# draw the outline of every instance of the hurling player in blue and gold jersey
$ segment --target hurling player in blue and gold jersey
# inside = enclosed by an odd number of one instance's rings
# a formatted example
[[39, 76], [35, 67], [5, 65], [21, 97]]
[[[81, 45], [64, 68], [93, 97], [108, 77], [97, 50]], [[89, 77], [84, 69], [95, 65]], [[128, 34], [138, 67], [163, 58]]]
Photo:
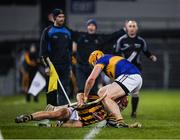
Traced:
[[94, 68], [91, 73], [86, 82], [86, 84], [84, 90], [84, 102], [79, 102], [79, 106], [83, 105], [87, 100], [87, 97], [90, 91], [94, 84], [96, 79], [102, 71], [110, 78], [114, 80], [114, 82], [99, 89], [98, 94], [101, 98], [105, 93], [107, 96], [103, 99], [103, 103], [106, 109], [114, 116], [116, 120], [115, 127], [126, 127], [126, 125], [120, 112], [119, 108], [117, 104], [114, 100], [125, 95], [132, 95], [140, 89], [142, 85], [142, 81], [141, 74], [138, 68], [123, 57], [110, 55], [106, 54], [102, 54], [104, 53], [96, 49], [96, 51], [92, 52], [89, 58], [89, 63], [94, 66]]

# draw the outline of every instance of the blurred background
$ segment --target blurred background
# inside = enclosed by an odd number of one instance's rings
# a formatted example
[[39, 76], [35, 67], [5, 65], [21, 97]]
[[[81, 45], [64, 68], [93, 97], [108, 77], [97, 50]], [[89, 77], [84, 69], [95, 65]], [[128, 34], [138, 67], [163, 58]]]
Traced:
[[90, 18], [94, 18], [97, 20], [98, 28], [98, 32], [103, 33], [109, 33], [117, 30], [124, 26], [125, 21], [132, 19], [137, 21], [139, 25], [139, 34], [146, 40], [150, 50], [157, 55], [158, 59], [157, 63], [150, 62], [147, 58], [143, 57], [143, 72], [144, 82], [143, 89], [176, 89], [180, 87], [179, 75], [180, 75], [180, 15], [180, 0], [0, 0], [0, 15], [1, 19], [0, 28], [0, 63], [1, 61], [0, 70], [0, 96], [19, 94], [21, 90], [21, 86], [20, 82], [21, 80], [19, 63], [21, 62], [22, 53], [28, 49], [29, 47], [33, 45], [39, 48], [40, 36], [43, 28], [53, 23], [48, 20], [48, 16], [53, 8], [60, 8], [64, 10], [66, 15], [66, 23], [71, 29], [82, 31], [86, 31], [86, 21]]

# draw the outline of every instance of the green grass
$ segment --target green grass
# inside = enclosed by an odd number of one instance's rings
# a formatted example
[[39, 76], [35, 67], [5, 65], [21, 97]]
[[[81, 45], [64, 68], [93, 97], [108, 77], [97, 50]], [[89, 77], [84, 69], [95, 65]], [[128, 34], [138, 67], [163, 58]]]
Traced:
[[[126, 122], [131, 123], [137, 121], [142, 123], [142, 128], [136, 129], [126, 129], [106, 128], [102, 128], [101, 132], [94, 138], [101, 139], [180, 139], [180, 91], [178, 90], [165, 91], [159, 90], [154, 90], [150, 91], [142, 91], [140, 94], [140, 102], [138, 110], [138, 116], [135, 120], [130, 118], [130, 101], [127, 109], [123, 113], [124, 119], [125, 117]], [[45, 105], [45, 97], [42, 93], [40, 97], [41, 98], [40, 103], [34, 103], [32, 102], [28, 104], [24, 102], [24, 98], [22, 96], [6, 97], [0, 97], [0, 129], [4, 138], [7, 139], [14, 139], [12, 138], [21, 139], [39, 138], [54, 139], [52, 138], [61, 139], [83, 139], [86, 134], [94, 127], [92, 126], [81, 128], [45, 128], [37, 127], [35, 122], [33, 122], [22, 124], [15, 124], [14, 119], [18, 114], [28, 113], [44, 109]]]

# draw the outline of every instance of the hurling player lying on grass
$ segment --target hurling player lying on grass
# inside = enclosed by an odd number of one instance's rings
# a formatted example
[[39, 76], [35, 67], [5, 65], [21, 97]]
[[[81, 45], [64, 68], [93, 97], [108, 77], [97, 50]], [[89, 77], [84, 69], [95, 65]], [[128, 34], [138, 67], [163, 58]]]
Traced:
[[[18, 123], [22, 123], [30, 121], [40, 121], [46, 119], [55, 120], [57, 121], [56, 125], [50, 126], [55, 127], [81, 127], [96, 123], [105, 120], [107, 120], [108, 124], [113, 124], [111, 125], [107, 125], [113, 127], [114, 117], [113, 117], [105, 111], [105, 110], [102, 103], [100, 102], [92, 104], [87, 106], [77, 107], [69, 107], [68, 105], [62, 106], [57, 106], [47, 105], [45, 111], [41, 111], [30, 114], [29, 115], [25, 114], [18, 116], [15, 118], [15, 122]], [[127, 96], [123, 96], [123, 97], [117, 99], [116, 101], [118, 104], [121, 111], [125, 109], [126, 108], [128, 103], [128, 99]], [[136, 128], [140, 126], [140, 124], [139, 123], [135, 123], [133, 124], [129, 124], [131, 125], [126, 124], [125, 128]], [[89, 103], [90, 102], [97, 99], [99, 97], [97, 96], [89, 96], [88, 99]], [[77, 100], [79, 100], [82, 98], [82, 94], [78, 94], [77, 96]]]

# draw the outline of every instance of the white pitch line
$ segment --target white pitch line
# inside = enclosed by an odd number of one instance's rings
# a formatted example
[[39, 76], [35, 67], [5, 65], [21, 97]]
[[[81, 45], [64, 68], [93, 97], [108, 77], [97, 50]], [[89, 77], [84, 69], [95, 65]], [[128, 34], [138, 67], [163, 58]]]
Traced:
[[3, 135], [2, 137], [1, 129], [0, 131], [0, 140], [4, 140]]
[[90, 131], [86, 136], [85, 134], [84, 140], [92, 140], [101, 130], [104, 125], [105, 125], [106, 121], [101, 121], [103, 122], [100, 122], [96, 125], [98, 126], [96, 126], [92, 129]]

